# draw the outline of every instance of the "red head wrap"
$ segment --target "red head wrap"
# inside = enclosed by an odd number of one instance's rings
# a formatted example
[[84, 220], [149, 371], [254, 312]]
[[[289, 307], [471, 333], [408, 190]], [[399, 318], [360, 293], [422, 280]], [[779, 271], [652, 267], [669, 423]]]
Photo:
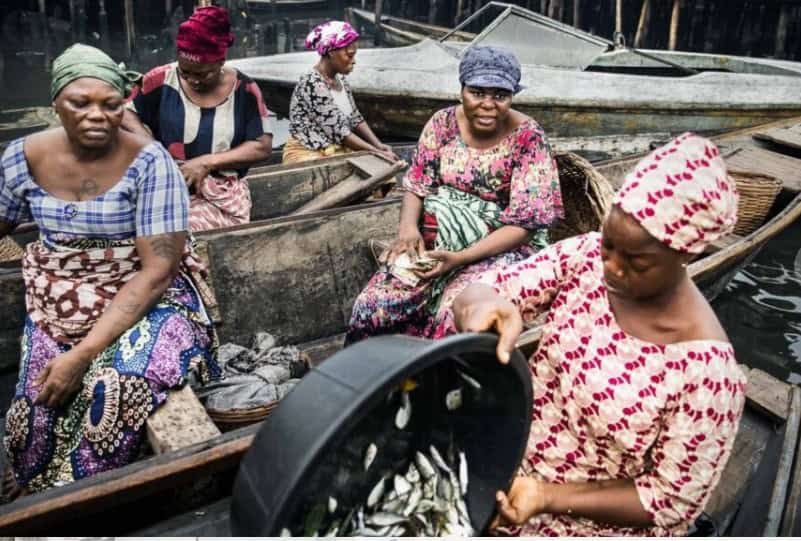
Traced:
[[215, 6], [197, 8], [189, 19], [183, 22], [180, 26], [177, 34], [176, 43], [179, 57], [198, 63], [214, 63], [225, 59], [227, 48], [233, 44], [234, 37], [230, 30], [230, 21], [227, 11], [223, 8]]

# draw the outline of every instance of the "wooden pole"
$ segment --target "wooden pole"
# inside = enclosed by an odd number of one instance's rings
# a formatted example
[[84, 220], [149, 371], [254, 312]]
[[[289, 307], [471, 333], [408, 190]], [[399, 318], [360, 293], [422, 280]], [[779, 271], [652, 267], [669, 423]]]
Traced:
[[464, 0], [457, 0], [456, 10], [456, 14], [454, 20], [454, 27], [458, 25], [462, 18], [463, 14], [464, 4]]
[[383, 0], [376, 0], [375, 3], [374, 19], [375, 21], [375, 45], [380, 45], [382, 40], [382, 35], [383, 31], [381, 25], [381, 20], [383, 8]]
[[674, 0], [670, 24], [669, 43], [668, 50], [676, 50], [678, 37], [678, 32], [681, 9], [681, 0]]
[[581, 28], [581, 0], [573, 0], [573, 26], [576, 28]]
[[428, 24], [435, 24], [436, 20], [437, 11], [438, 5], [438, 0], [430, 0], [430, 8], [428, 18]]
[[784, 58], [785, 54], [788, 35], [788, 28], [790, 24], [790, 12], [791, 8], [790, 4], [782, 3], [777, 27], [774, 57], [777, 58]]
[[561, 20], [562, 4], [562, 0], [550, 0], [549, 10], [548, 15], [551, 19]]
[[135, 34], [135, 25], [133, 0], [124, 0], [124, 11], [126, 35], [127, 56], [130, 58], [134, 50], [136, 37]]
[[547, 15], [548, 11], [548, 0], [541, 0], [540, 3], [540, 13], [544, 15]]
[[622, 34], [623, 30], [623, 0], [616, 0], [616, 9], [615, 32], [618, 34]]
[[644, 41], [646, 36], [648, 24], [650, 17], [650, 4], [651, 0], [643, 0], [639, 21], [635, 36], [634, 45], [636, 47], [642, 47]]

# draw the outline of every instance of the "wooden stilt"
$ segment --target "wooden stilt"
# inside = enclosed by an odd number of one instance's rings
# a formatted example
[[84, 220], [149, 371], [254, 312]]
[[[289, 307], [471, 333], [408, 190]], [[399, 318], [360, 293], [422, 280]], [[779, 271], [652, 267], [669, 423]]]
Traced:
[[458, 25], [461, 21], [463, 17], [464, 1], [465, 0], [457, 0], [456, 11], [455, 17], [454, 20], [454, 27]]
[[439, 1], [437, 0], [430, 0], [430, 6], [428, 18], [428, 24], [436, 24], [436, 18]]
[[783, 3], [781, 6], [779, 18], [777, 26], [775, 47], [774, 54], [774, 58], [785, 58], [785, 54], [788, 35], [788, 30], [790, 23], [790, 13], [791, 7], [789, 4]]
[[544, 15], [547, 15], [548, 11], [548, 0], [541, 0], [540, 3], [540, 13]]
[[131, 57], [133, 53], [135, 45], [135, 18], [133, 0], [124, 0], [124, 13], [126, 37], [127, 57]]
[[548, 16], [553, 19], [561, 20], [561, 16], [562, 0], [551, 0], [549, 5]]
[[381, 20], [383, 8], [383, 0], [376, 0], [375, 3], [374, 19], [375, 21], [375, 45], [380, 45], [382, 41], [382, 37], [383, 31], [381, 25]]
[[622, 36], [623, 34], [623, 0], [616, 0], [615, 9], [615, 37]]
[[634, 47], [642, 47], [646, 37], [650, 15], [650, 6], [651, 0], [643, 0], [639, 21], [635, 36], [634, 43]]
[[573, 21], [572, 23], [575, 28], [581, 28], [581, 0], [573, 0]]
[[678, 37], [678, 32], [681, 9], [681, 0], [674, 0], [670, 25], [669, 41], [668, 50], [676, 50]]

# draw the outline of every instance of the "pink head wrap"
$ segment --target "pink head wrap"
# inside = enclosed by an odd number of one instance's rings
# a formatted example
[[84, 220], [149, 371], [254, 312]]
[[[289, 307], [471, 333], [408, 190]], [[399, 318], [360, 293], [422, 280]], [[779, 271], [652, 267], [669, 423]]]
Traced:
[[349, 23], [342, 21], [328, 21], [317, 26], [307, 35], [304, 46], [308, 49], [315, 49], [321, 57], [333, 50], [345, 47], [359, 39], [360, 35], [356, 31]]
[[631, 216], [653, 236], [674, 250], [687, 253], [701, 253], [708, 243], [732, 232], [737, 220], [738, 198], [735, 183], [728, 175], [725, 163], [718, 148], [709, 140], [691, 133], [685, 133], [641, 160], [615, 196], [614, 203]]
[[214, 63], [225, 59], [227, 50], [234, 42], [234, 36], [231, 32], [228, 12], [223, 8], [215, 6], [197, 8], [189, 19], [180, 24], [177, 35], [176, 42], [179, 57], [198, 63]]

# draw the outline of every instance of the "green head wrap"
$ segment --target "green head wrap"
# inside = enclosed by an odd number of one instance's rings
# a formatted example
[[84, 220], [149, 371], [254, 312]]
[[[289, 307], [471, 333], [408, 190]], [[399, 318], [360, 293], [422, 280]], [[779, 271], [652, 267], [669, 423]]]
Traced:
[[68, 48], [54, 60], [52, 68], [51, 95], [51, 100], [55, 99], [62, 89], [70, 83], [80, 78], [89, 77], [101, 80], [111, 85], [121, 93], [123, 97], [127, 97], [133, 86], [140, 78], [142, 74], [126, 70], [124, 64], [117, 64], [104, 52], [94, 47], [78, 43]]

